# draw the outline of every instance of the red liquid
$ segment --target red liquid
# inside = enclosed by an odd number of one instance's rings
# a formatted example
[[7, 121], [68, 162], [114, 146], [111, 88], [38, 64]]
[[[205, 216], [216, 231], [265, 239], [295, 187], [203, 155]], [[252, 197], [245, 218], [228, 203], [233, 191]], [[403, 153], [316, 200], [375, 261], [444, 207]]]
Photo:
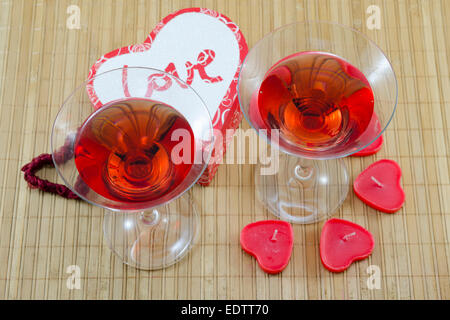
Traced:
[[301, 52], [288, 57], [275, 64], [267, 74], [260, 87], [257, 98], [251, 105], [250, 116], [258, 129], [280, 129], [280, 145], [291, 152], [313, 155], [319, 151], [323, 155], [342, 152], [352, 144], [366, 129], [372, 117], [374, 105], [374, 98], [373, 93], [368, 82], [362, 73], [352, 65], [335, 55], [319, 52]]
[[[143, 99], [134, 99], [118, 101], [103, 107], [91, 115], [83, 125], [79, 132], [75, 146], [75, 164], [83, 180], [92, 190], [106, 198], [122, 202], [139, 202], [150, 201], [170, 192], [186, 177], [193, 163], [194, 151], [193, 132], [186, 119], [172, 107], [155, 101]], [[171, 151], [180, 141], [171, 141], [172, 132], [177, 129], [185, 129], [190, 135], [192, 143], [190, 146], [192, 158], [189, 163], [174, 164], [171, 160]]]

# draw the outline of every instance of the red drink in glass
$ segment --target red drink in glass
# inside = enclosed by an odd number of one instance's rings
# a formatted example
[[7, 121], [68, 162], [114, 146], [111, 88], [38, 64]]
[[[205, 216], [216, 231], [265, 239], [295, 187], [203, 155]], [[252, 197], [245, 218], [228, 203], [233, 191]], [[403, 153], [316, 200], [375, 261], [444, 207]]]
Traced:
[[[191, 168], [194, 158], [194, 142], [192, 130], [187, 120], [175, 109], [165, 104], [147, 99], [126, 99], [111, 103], [99, 109], [86, 120], [80, 130], [75, 145], [75, 163], [80, 175], [85, 183], [93, 190], [104, 197], [116, 201], [133, 203], [154, 200], [171, 191], [185, 178]], [[187, 142], [172, 141], [172, 133], [178, 129], [183, 129], [190, 138], [190, 145], [182, 151], [190, 150], [191, 161], [187, 161], [176, 164], [171, 160], [172, 150], [176, 144]]]
[[257, 129], [280, 129], [280, 145], [289, 152], [311, 152], [320, 151], [325, 158], [337, 150], [334, 148], [344, 149], [354, 142], [366, 129], [372, 117], [374, 109], [374, 96], [371, 88], [365, 76], [355, 67], [338, 56], [329, 53], [319, 52], [300, 52], [285, 58], [274, 65], [267, 73], [260, 87], [256, 97], [252, 100], [250, 115], [254, 124], [258, 126]]

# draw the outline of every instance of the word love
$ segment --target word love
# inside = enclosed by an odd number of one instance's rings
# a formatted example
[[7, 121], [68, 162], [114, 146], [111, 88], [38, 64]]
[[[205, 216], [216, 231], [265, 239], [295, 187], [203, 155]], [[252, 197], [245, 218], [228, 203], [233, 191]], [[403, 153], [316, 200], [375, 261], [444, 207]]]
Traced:
[[[188, 60], [185, 64], [187, 76], [185, 83], [178, 80], [180, 78], [175, 66], [173, 62], [169, 63], [164, 70], [165, 72], [179, 78], [175, 80], [181, 88], [185, 88], [193, 83], [196, 69], [202, 81], [209, 83], [215, 83], [223, 81], [222, 76], [215, 76], [213, 77], [207, 74], [205, 68], [214, 61], [215, 56], [215, 52], [209, 49], [205, 49], [199, 53], [195, 65]], [[172, 78], [164, 73], [153, 73], [147, 78], [148, 84], [145, 96], [147, 97], [151, 97], [154, 91], [164, 91], [169, 89], [172, 85]], [[131, 97], [128, 87], [128, 65], [124, 65], [122, 75], [122, 83], [125, 97]]]

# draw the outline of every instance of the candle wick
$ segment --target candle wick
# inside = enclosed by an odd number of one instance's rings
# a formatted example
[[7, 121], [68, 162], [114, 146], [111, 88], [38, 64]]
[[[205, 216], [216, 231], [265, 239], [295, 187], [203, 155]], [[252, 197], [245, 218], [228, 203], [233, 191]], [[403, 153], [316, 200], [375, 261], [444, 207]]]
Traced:
[[343, 240], [345, 241], [349, 240], [350, 237], [352, 237], [356, 235], [356, 232], [353, 232], [349, 234], [343, 236]]
[[383, 184], [373, 176], [371, 176], [372, 181], [374, 181], [378, 187], [381, 187], [379, 188], [383, 187]]
[[276, 238], [278, 231], [276, 228], [271, 239], [272, 241], [276, 241], [277, 239]]

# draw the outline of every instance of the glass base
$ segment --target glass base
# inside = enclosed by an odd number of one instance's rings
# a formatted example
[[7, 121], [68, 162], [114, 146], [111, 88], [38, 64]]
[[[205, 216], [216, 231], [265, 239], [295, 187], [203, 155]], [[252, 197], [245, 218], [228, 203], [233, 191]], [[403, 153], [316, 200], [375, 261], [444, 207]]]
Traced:
[[176, 263], [188, 253], [196, 238], [199, 223], [198, 214], [191, 196], [189, 192], [166, 205], [138, 213], [133, 213], [106, 211], [103, 224], [104, 235], [109, 248], [126, 264], [141, 269], [152, 270], [164, 268]]
[[313, 223], [325, 219], [334, 213], [340, 206], [346, 198], [349, 190], [349, 177], [343, 159], [321, 160], [313, 160], [297, 158], [292, 156], [284, 155], [280, 155], [280, 162], [278, 174], [270, 175], [261, 175], [260, 170], [261, 166], [257, 167], [257, 171], [255, 175], [256, 193], [259, 199], [263, 204], [267, 208], [276, 216], [291, 223], [304, 224]]

